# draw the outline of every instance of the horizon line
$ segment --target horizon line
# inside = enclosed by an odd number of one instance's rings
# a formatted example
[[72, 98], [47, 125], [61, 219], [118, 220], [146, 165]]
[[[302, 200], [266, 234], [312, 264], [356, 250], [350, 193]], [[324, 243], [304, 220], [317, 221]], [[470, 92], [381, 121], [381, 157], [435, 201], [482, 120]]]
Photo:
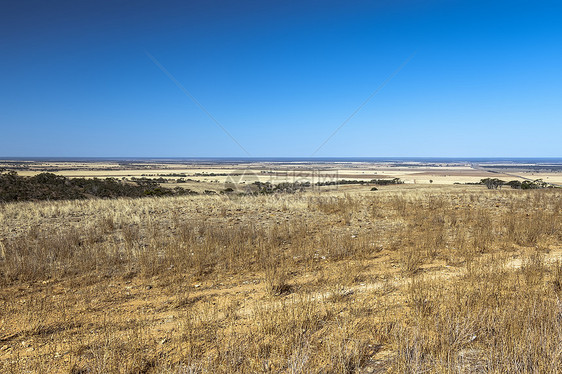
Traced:
[[0, 161], [9, 160], [47, 160], [51, 159], [56, 160], [83, 160], [94, 159], [117, 160], [131, 159], [134, 160], [148, 160], [152, 159], [159, 160], [165, 160], [169, 159], [178, 160], [202, 160], [225, 159], [264, 160], [262, 159], [279, 159], [314, 160], [337, 159], [459, 159], [463, 160], [484, 159], [505, 159], [509, 160], [518, 159], [558, 159], [562, 160], [562, 156], [400, 156], [396, 155], [394, 156], [0, 156]]

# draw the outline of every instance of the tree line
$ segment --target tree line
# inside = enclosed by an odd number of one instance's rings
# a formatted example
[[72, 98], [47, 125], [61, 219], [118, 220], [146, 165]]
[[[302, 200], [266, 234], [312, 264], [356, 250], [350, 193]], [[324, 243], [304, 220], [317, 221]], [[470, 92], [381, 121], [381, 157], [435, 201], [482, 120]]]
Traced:
[[548, 183], [543, 181], [542, 179], [538, 179], [533, 181], [527, 180], [522, 181], [514, 180], [508, 182], [501, 180], [497, 178], [484, 178], [486, 179], [481, 179], [480, 184], [485, 185], [489, 189], [497, 189], [503, 186], [509, 186], [515, 189], [533, 189], [552, 188], [555, 187]]
[[172, 189], [159, 187], [159, 182], [145, 178], [130, 182], [119, 180], [115, 178], [92, 179], [82, 178], [69, 178], [51, 173], [42, 173], [28, 177], [19, 175], [14, 171], [0, 170], [0, 202], [36, 200], [65, 200], [95, 198], [108, 198], [127, 197], [136, 198], [148, 196], [161, 196], [190, 195], [198, 193], [191, 190], [179, 187]]

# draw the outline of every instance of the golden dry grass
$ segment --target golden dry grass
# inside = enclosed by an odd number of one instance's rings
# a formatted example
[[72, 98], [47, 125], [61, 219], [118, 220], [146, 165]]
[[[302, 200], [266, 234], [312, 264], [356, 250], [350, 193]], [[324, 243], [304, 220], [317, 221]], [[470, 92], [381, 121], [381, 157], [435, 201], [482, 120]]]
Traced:
[[562, 247], [562, 193], [558, 190], [490, 191], [477, 187], [440, 189], [390, 188], [371, 193], [359, 188], [330, 192], [231, 198], [210, 196], [6, 204], [0, 207], [0, 372], [123, 373], [485, 373], [533, 373], [556, 372], [561, 363], [562, 265], [558, 260]]

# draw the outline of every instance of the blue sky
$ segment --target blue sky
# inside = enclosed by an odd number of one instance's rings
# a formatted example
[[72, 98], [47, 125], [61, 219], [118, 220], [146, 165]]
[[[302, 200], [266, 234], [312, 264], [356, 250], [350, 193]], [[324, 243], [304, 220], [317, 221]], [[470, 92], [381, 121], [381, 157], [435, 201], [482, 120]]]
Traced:
[[162, 1], [134, 0], [92, 1], [4, 1], [0, 15], [0, 156], [89, 157], [235, 157], [248, 155], [148, 57], [147, 52], [159, 61], [253, 157], [308, 157], [392, 74], [413, 54], [411, 60], [314, 155], [320, 157], [562, 157], [562, 6], [553, 1], [322, 1]]

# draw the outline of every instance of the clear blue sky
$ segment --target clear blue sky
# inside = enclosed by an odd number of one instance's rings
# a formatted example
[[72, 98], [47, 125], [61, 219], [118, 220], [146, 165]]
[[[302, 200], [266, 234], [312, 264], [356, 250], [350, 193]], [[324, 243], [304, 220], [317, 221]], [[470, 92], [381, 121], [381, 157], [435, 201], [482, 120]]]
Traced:
[[252, 156], [310, 156], [409, 56], [418, 51], [409, 63], [316, 153], [320, 157], [402, 156], [481, 157], [562, 157], [562, 4], [554, 1], [274, 1], [158, 1], [136, 0], [89, 1], [3, 1], [0, 13], [0, 156], [73, 156], [172, 157], [247, 156], [242, 149], [163, 73], [147, 54], [154, 56], [232, 135]]

